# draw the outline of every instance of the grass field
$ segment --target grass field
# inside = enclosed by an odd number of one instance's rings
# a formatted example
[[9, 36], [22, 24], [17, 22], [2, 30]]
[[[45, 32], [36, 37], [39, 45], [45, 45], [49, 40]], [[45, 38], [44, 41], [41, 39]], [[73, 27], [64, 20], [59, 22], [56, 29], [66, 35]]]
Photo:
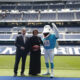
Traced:
[[[54, 65], [55, 65], [54, 69], [55, 77], [80, 77], [80, 56], [55, 56], [54, 59]], [[13, 76], [13, 67], [14, 69], [15, 56], [13, 55], [9, 56], [11, 55], [0, 55], [0, 76]], [[46, 70], [44, 58], [42, 55], [41, 60], [41, 74], [45, 73]], [[28, 75], [29, 61], [29, 55], [26, 60], [26, 67], [25, 74]], [[18, 73], [19, 71], [18, 75], [19, 75], [21, 66], [20, 67], [21, 63], [20, 61], [19, 68], [19, 69]]]

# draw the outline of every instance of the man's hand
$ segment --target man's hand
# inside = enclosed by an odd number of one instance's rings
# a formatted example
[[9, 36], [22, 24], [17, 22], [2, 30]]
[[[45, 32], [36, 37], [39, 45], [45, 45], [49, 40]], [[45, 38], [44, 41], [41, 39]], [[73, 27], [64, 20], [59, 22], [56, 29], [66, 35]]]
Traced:
[[25, 50], [25, 48], [23, 47], [21, 47], [21, 50]]

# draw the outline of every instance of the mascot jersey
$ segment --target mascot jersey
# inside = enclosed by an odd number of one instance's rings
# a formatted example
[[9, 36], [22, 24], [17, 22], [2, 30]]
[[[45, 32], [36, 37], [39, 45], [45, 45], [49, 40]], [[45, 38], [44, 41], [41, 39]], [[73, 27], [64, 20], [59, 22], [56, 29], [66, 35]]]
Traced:
[[56, 34], [50, 34], [49, 36], [43, 39], [44, 48], [47, 49], [54, 49], [56, 44], [56, 39], [57, 39], [55, 35]]

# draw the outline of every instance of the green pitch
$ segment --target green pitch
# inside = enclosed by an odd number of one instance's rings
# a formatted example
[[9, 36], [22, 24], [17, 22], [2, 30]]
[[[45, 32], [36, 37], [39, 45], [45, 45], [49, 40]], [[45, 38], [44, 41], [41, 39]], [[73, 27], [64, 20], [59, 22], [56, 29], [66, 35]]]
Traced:
[[[80, 56], [55, 56], [54, 59], [54, 66], [55, 64], [54, 69], [55, 77], [80, 77]], [[15, 59], [15, 56], [11, 55], [0, 55], [0, 76], [13, 76], [13, 71]], [[40, 73], [41, 76], [43, 75], [41, 75], [42, 74], [46, 72], [45, 61], [44, 62], [44, 58], [42, 55], [41, 59], [41, 74]], [[29, 65], [29, 61], [30, 57], [28, 56], [26, 60], [26, 67], [25, 74], [28, 75]], [[20, 61], [19, 68], [18, 75], [20, 75], [21, 62]]]

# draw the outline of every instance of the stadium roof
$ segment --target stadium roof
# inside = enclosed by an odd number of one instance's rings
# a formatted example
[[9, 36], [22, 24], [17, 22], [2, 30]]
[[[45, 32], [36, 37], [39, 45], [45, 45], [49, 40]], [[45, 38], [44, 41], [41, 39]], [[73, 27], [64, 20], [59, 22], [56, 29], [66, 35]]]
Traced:
[[38, 2], [51, 1], [80, 1], [80, 0], [0, 0], [0, 2]]

